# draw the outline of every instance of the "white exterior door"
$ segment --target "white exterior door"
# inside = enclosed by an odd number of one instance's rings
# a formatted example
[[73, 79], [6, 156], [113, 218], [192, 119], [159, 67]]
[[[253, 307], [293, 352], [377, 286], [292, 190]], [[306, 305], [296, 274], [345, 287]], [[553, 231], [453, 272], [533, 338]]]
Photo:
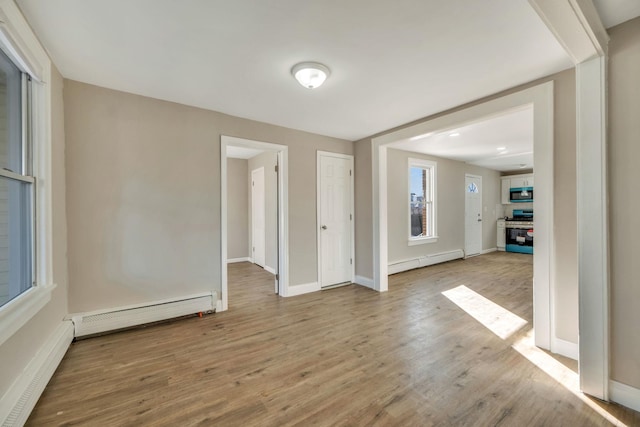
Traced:
[[351, 281], [353, 268], [352, 263], [352, 180], [351, 171], [354, 157], [325, 153], [318, 153], [319, 183], [318, 209], [319, 245], [319, 279], [321, 288]]
[[262, 267], [265, 267], [265, 243], [266, 239], [265, 220], [265, 189], [264, 168], [262, 167], [251, 171], [251, 193], [252, 243], [252, 258], [254, 263]]
[[480, 255], [482, 248], [482, 176], [465, 175], [465, 257]]

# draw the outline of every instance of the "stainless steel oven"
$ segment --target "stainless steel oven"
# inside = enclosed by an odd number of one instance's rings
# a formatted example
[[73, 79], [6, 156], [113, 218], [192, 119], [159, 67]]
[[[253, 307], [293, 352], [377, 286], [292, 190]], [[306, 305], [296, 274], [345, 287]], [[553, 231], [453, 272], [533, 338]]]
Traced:
[[520, 253], [533, 254], [533, 237], [534, 239], [533, 225], [533, 221], [506, 221], [505, 226], [505, 250], [509, 252], [516, 252]]

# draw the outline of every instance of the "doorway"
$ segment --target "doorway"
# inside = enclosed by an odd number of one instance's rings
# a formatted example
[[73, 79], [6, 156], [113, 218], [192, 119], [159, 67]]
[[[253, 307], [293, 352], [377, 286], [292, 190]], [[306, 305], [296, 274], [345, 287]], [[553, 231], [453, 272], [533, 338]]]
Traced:
[[465, 176], [465, 250], [464, 252], [465, 258], [472, 256], [480, 255], [482, 251], [482, 176], [467, 174]]
[[251, 252], [251, 259], [253, 263], [265, 268], [266, 235], [265, 189], [265, 184], [264, 167], [259, 168], [251, 171], [251, 221], [252, 225], [251, 232], [251, 239], [252, 243]]
[[534, 122], [534, 163], [538, 172], [536, 176], [536, 186], [538, 190], [534, 204], [536, 220], [533, 296], [534, 306], [534, 314], [535, 344], [541, 348], [554, 350], [551, 345], [557, 343], [554, 309], [555, 287], [553, 269], [554, 250], [553, 227], [553, 200], [554, 196], [553, 169], [553, 82], [547, 82], [533, 87], [431, 119], [372, 139], [372, 159], [373, 195], [372, 199], [373, 211], [372, 226], [373, 236], [373, 289], [383, 292], [388, 290], [388, 261], [387, 168], [387, 150], [389, 145], [401, 140], [421, 137], [445, 129], [449, 129], [509, 110], [533, 106]]
[[317, 194], [318, 256], [318, 281], [321, 288], [332, 287], [352, 283], [355, 273], [353, 261], [354, 255], [354, 229], [353, 225], [354, 197], [353, 156], [327, 152], [317, 151], [317, 162], [318, 185]]
[[[289, 287], [288, 244], [288, 146], [221, 135], [221, 221], [220, 276], [221, 300], [217, 302], [216, 311], [228, 310], [229, 304], [229, 295], [227, 262], [239, 262], [254, 261], [253, 250], [253, 214], [247, 205], [249, 215], [245, 216], [244, 222], [248, 231], [244, 241], [250, 243], [251, 251], [247, 248], [244, 256], [230, 255], [230, 245], [235, 241], [229, 238], [229, 227], [237, 218], [229, 215], [229, 206], [234, 197], [231, 179], [228, 175], [231, 160], [228, 156], [229, 148], [248, 158], [260, 153], [271, 153], [273, 161], [263, 168], [265, 188], [269, 181], [269, 176], [273, 176], [273, 200], [267, 196], [267, 190], [263, 191], [264, 199], [263, 205], [267, 211], [264, 217], [265, 250], [258, 254], [258, 261], [265, 270], [274, 275], [274, 290], [277, 295], [288, 296]], [[254, 176], [253, 171], [259, 169], [259, 166], [253, 167], [246, 166], [245, 171], [247, 187], [252, 188], [249, 182], [256, 178], [260, 180], [261, 176]], [[248, 206], [253, 204], [253, 191], [249, 189], [249, 194], [245, 193]], [[274, 220], [270, 222], [269, 215], [272, 210]], [[269, 249], [269, 241], [273, 242], [273, 249]], [[263, 246], [258, 236], [259, 247]], [[261, 224], [257, 224], [259, 230]]]

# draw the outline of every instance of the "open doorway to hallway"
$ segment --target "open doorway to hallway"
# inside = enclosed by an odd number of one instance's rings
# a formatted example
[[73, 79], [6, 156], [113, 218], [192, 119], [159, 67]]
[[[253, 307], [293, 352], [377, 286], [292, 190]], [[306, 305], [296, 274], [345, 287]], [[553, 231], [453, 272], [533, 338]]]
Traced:
[[228, 280], [237, 276], [230, 275], [228, 269], [236, 263], [254, 264], [250, 267], [262, 269], [273, 278], [268, 291], [272, 294], [285, 295], [288, 288], [286, 239], [287, 227], [287, 186], [286, 181], [287, 163], [286, 146], [223, 136], [221, 141], [222, 185], [221, 215], [222, 219], [221, 262], [223, 266], [221, 281], [223, 310], [228, 308], [230, 289], [239, 289], [228, 285]]

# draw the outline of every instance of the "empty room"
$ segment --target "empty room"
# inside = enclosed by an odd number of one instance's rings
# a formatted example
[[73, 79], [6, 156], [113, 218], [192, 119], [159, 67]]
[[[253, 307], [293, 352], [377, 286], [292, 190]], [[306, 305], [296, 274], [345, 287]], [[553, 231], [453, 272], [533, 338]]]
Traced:
[[626, 228], [637, 205], [629, 181], [640, 153], [640, 3], [634, 0], [347, 1], [0, 0], [0, 422], [3, 426], [246, 425], [640, 426], [640, 274], [634, 266], [640, 243]]

